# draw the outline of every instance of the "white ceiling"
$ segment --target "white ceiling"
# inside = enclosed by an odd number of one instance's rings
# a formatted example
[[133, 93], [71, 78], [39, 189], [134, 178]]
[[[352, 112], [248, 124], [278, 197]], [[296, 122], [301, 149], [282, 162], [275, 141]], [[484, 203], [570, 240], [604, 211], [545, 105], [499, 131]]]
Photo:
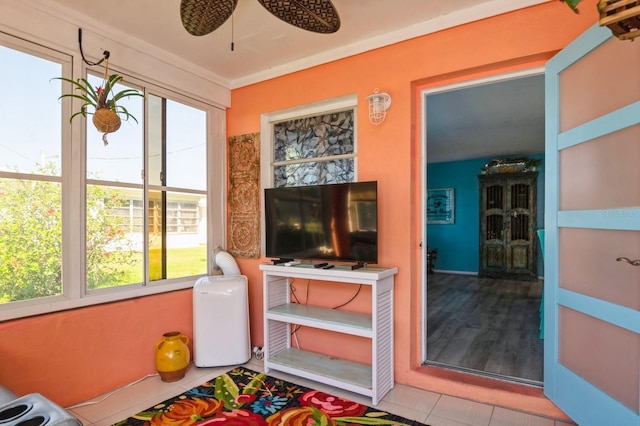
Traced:
[[[86, 23], [91, 30], [111, 39], [121, 40], [124, 36], [128, 45], [138, 49], [151, 48], [165, 52], [167, 59], [186, 64], [224, 87], [233, 89], [457, 25], [545, 2], [550, 0], [332, 0], [341, 20], [341, 28], [334, 34], [318, 34], [297, 28], [274, 17], [256, 0], [239, 0], [233, 16], [214, 32], [204, 36], [193, 36], [183, 28], [180, 18], [180, 0], [49, 0], [53, 11], [68, 20]], [[452, 161], [458, 159], [544, 151], [543, 114], [541, 79], [527, 79], [521, 81], [448, 92], [431, 96], [428, 104], [436, 105], [429, 110], [429, 162]]]
[[544, 152], [545, 122], [544, 109], [544, 74], [536, 74], [446, 91], [426, 95], [427, 162], [432, 163], [487, 157], [522, 156]]
[[[341, 28], [334, 34], [319, 34], [303, 30], [286, 23], [273, 16], [256, 0], [239, 0], [233, 16], [214, 32], [204, 36], [193, 36], [183, 28], [180, 17], [180, 0], [49, 0], [66, 19], [90, 20], [92, 29], [104, 32], [107, 37], [127, 36], [127, 43], [138, 48], [148, 45], [195, 65], [216, 77], [222, 85], [232, 89], [298, 70], [446, 28], [544, 2], [548, 0], [332, 0], [341, 20]], [[232, 39], [235, 47], [231, 52]]]

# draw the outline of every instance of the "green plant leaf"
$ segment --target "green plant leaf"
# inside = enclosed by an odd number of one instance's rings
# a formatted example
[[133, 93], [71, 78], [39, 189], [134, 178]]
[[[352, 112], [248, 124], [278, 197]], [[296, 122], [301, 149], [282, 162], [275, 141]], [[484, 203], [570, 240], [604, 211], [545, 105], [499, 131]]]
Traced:
[[577, 5], [583, 0], [560, 0], [563, 2], [567, 4], [575, 13], [579, 13], [579, 10], [577, 9]]
[[[116, 104], [116, 102], [125, 97], [136, 96], [144, 97], [144, 94], [135, 89], [127, 88], [120, 91], [115, 94], [111, 93], [116, 84], [123, 80], [122, 76], [115, 74], [111, 74], [104, 82], [103, 95], [103, 99], [100, 99], [100, 93], [91, 84], [87, 79], [81, 78], [74, 80], [62, 77], [53, 78], [72, 84], [74, 90], [70, 93], [64, 93], [58, 99], [69, 97], [79, 99], [84, 102], [81, 106], [79, 111], [71, 115], [70, 122], [78, 115], [86, 116], [93, 113], [86, 108], [91, 105], [95, 110], [106, 106], [116, 113], [124, 115], [125, 120], [132, 119], [138, 124], [138, 120], [124, 107]], [[110, 92], [112, 96], [109, 98]], [[104, 96], [106, 93], [106, 101]]]
[[134, 89], [125, 89], [115, 94], [111, 99], [114, 103], [115, 102], [123, 98], [123, 97], [138, 96], [144, 97], [144, 95]]
[[138, 123], [137, 119], [131, 114], [128, 111], [124, 106], [119, 105], [117, 106], [116, 106], [114, 111], [118, 114], [122, 114], [125, 116], [125, 120], [129, 121], [128, 120], [129, 118], [133, 119], [136, 123]]

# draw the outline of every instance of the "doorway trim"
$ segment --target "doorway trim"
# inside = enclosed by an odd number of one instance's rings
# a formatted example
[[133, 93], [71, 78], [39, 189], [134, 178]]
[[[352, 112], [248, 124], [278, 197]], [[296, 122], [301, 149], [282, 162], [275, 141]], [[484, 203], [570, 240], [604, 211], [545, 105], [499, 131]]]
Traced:
[[426, 334], [427, 326], [427, 286], [428, 282], [427, 275], [428, 264], [427, 257], [427, 229], [426, 216], [427, 208], [426, 204], [427, 178], [427, 143], [427, 97], [433, 94], [446, 92], [463, 88], [467, 88], [524, 77], [536, 75], [544, 75], [545, 67], [534, 67], [517, 71], [497, 74], [480, 78], [466, 80], [451, 84], [424, 89], [420, 91], [420, 103], [419, 108], [420, 112], [421, 132], [420, 136], [421, 162], [420, 209], [421, 207], [420, 234], [421, 247], [420, 260], [421, 309], [420, 323], [421, 327], [421, 364], [425, 364], [427, 360], [427, 338]]

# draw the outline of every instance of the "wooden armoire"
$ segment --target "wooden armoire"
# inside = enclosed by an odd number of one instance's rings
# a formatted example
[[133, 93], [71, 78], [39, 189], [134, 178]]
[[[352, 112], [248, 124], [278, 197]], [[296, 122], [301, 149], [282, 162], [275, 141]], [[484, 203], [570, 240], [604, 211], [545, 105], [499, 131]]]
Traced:
[[534, 171], [484, 174], [479, 176], [480, 194], [480, 254], [479, 277], [485, 277], [524, 280], [537, 280], [536, 218], [537, 208], [536, 186], [538, 173]]

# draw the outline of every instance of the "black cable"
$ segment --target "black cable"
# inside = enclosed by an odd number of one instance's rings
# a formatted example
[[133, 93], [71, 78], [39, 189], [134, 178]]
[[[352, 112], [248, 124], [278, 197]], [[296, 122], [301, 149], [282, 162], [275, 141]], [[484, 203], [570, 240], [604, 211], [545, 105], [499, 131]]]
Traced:
[[291, 295], [295, 301], [294, 303], [301, 304], [307, 304], [309, 299], [310, 280], [308, 280], [306, 288], [305, 302], [303, 303], [299, 300], [296, 293], [297, 289], [292, 285], [294, 281], [292, 279], [290, 286], [291, 291]]
[[350, 303], [357, 297], [360, 292], [362, 288], [362, 284], [360, 284], [358, 289], [354, 296], [346, 302], [331, 309], [337, 309], [345, 306]]
[[103, 58], [99, 61], [94, 63], [90, 62], [85, 58], [82, 47], [82, 30], [80, 27], [78, 30], [78, 36], [79, 48], [83, 62], [89, 66], [93, 66], [100, 65], [104, 60], [109, 58], [110, 54], [110, 52], [105, 50], [103, 53]]
[[[291, 293], [297, 304], [302, 304], [299, 300], [296, 294], [296, 290], [295, 287], [291, 286], [292, 291], [291, 292]], [[309, 298], [310, 278], [307, 283], [305, 302], [305, 306], [308, 302]], [[301, 328], [301, 325], [295, 324], [291, 332], [290, 331], [290, 336], [294, 336], [297, 331]]]
[[[345, 306], [353, 301], [359, 294], [362, 288], [363, 284], [360, 284], [357, 291], [356, 292], [349, 300], [342, 304], [332, 308], [330, 309], [338, 309]], [[291, 336], [295, 335], [297, 331], [301, 328], [301, 325], [295, 324], [292, 331], [290, 332], [290, 336]], [[307, 285], [307, 292], [305, 304], [307, 304], [310, 284], [310, 279]], [[296, 295], [294, 290], [292, 294], [295, 300], [296, 298], [297, 303], [300, 303]]]
[[294, 303], [301, 304], [300, 300], [298, 298], [296, 293], [297, 291], [296, 287], [293, 284], [295, 280], [291, 280], [290, 283], [290, 289], [291, 295], [295, 301]]
[[307, 283], [306, 293], [305, 298], [305, 304], [308, 304], [309, 298], [310, 280], [310, 278]]

